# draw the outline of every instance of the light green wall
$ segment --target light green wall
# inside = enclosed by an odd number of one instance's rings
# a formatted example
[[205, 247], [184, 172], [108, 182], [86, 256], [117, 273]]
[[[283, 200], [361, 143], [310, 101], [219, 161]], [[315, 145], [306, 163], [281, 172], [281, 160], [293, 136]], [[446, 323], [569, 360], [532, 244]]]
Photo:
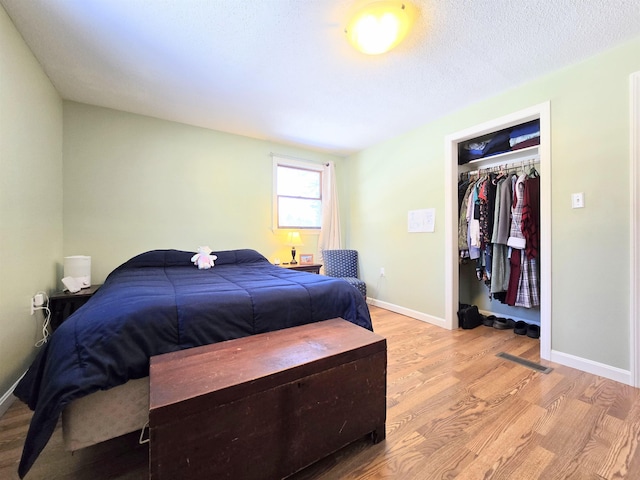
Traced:
[[27, 368], [35, 352], [35, 344], [41, 332], [42, 314], [30, 315], [30, 298], [39, 290], [48, 291], [54, 287], [56, 281], [55, 262], [62, 255], [62, 101], [2, 7], [0, 6], [0, 267], [2, 282], [0, 294], [0, 397], [12, 385]]
[[[290, 257], [290, 249], [284, 246], [286, 233], [274, 234], [271, 228], [272, 162], [270, 151], [318, 162], [332, 160], [336, 162], [337, 176], [341, 174], [343, 159], [329, 155], [143, 116], [65, 101], [64, 108], [64, 255], [90, 255], [92, 259], [92, 282], [101, 283], [112, 269], [131, 257], [147, 250], [169, 248], [194, 250], [201, 245], [208, 245], [215, 250], [253, 248], [271, 259], [277, 256], [284, 260]], [[303, 235], [304, 246], [298, 252], [316, 254], [317, 235]], [[340, 207], [346, 211], [349, 200], [345, 198]]]
[[[552, 349], [623, 369], [629, 369], [629, 272], [630, 244], [629, 205], [630, 201], [629, 106], [629, 74], [640, 70], [640, 38], [628, 44], [469, 107], [348, 158], [351, 181], [359, 187], [352, 191], [350, 212], [351, 226], [350, 246], [359, 250], [363, 263], [362, 273], [374, 298], [440, 318], [444, 318], [444, 206], [445, 136], [470, 127], [549, 100], [551, 104], [552, 264]], [[406, 226], [408, 209], [436, 207], [436, 232], [432, 234], [408, 234]], [[585, 209], [571, 210], [570, 197], [572, 192], [585, 192]], [[386, 278], [379, 278], [380, 266], [386, 267]]]
[[[437, 317], [444, 317], [444, 136], [550, 99], [551, 105], [552, 147], [552, 349], [624, 369], [629, 369], [629, 138], [628, 74], [640, 70], [640, 39], [576, 65], [481, 102], [345, 159], [314, 152], [107, 109], [62, 101], [6, 15], [0, 7], [0, 265], [3, 281], [0, 298], [0, 392], [6, 391], [31, 361], [38, 330], [28, 311], [29, 298], [37, 291], [56, 288], [63, 255], [84, 254], [93, 256], [93, 283], [100, 283], [113, 268], [136, 253], [155, 248], [193, 249], [204, 243], [215, 249], [255, 248], [269, 257], [288, 258], [283, 235], [271, 232], [271, 151], [316, 161], [336, 160], [346, 246], [360, 250], [362, 275], [373, 298]], [[436, 233], [410, 234], [406, 232], [408, 210], [435, 207]], [[570, 193], [584, 191], [586, 209], [571, 210]], [[316, 237], [307, 235], [302, 252], [316, 253]], [[379, 277], [380, 267], [385, 267], [386, 277]]]

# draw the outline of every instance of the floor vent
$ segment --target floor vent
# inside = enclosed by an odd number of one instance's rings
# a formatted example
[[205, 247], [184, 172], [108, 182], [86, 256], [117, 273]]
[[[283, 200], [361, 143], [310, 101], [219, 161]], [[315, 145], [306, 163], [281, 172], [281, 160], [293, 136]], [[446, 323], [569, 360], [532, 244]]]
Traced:
[[512, 361], [521, 365], [532, 369], [539, 372], [546, 374], [550, 373], [553, 369], [525, 359], [503, 352], [499, 352], [496, 356]]

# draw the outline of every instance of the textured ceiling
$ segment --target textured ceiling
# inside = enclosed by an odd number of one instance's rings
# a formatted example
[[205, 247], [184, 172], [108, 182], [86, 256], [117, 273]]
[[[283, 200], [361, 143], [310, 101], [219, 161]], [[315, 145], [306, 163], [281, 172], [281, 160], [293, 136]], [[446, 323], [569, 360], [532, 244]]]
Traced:
[[355, 52], [342, 34], [350, 13], [371, 0], [4, 0], [0, 1], [63, 98], [282, 143], [300, 145], [345, 156], [423, 124], [469, 104], [581, 60], [640, 35], [640, 0], [410, 0], [420, 13], [416, 25], [406, 41], [387, 55], [370, 57]]

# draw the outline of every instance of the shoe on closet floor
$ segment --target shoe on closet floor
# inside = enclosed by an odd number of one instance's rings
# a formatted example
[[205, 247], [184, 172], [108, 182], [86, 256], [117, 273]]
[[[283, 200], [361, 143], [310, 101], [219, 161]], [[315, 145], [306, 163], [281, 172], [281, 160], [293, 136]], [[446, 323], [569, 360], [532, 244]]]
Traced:
[[528, 337], [536, 339], [540, 337], [540, 328], [538, 325], [532, 324], [528, 326], [527, 331], [527, 335]]
[[494, 315], [489, 315], [484, 318], [483, 323], [485, 326], [492, 327], [494, 326], [494, 322], [496, 318], [496, 316]]
[[528, 325], [523, 321], [516, 321], [514, 327], [514, 333], [518, 334], [519, 335], [526, 335], [528, 330]]
[[501, 317], [497, 317], [494, 322], [493, 327], [500, 330], [509, 329], [507, 319]]

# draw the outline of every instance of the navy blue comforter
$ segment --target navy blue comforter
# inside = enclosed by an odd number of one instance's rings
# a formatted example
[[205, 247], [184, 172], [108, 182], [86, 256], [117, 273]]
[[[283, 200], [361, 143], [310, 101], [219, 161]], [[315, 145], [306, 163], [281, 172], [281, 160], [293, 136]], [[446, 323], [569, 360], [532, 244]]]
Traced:
[[59, 327], [41, 350], [14, 393], [34, 411], [19, 467], [19, 476], [24, 477], [48, 441], [65, 406], [74, 399], [148, 375], [150, 356], [279, 329], [340, 317], [366, 328], [372, 329], [368, 308], [361, 294], [345, 281], [273, 266], [260, 254], [252, 250], [238, 250], [217, 252], [216, 266], [209, 270], [199, 270], [189, 261], [194, 252], [170, 250], [156, 250], [134, 257], [113, 271], [94, 296]]

